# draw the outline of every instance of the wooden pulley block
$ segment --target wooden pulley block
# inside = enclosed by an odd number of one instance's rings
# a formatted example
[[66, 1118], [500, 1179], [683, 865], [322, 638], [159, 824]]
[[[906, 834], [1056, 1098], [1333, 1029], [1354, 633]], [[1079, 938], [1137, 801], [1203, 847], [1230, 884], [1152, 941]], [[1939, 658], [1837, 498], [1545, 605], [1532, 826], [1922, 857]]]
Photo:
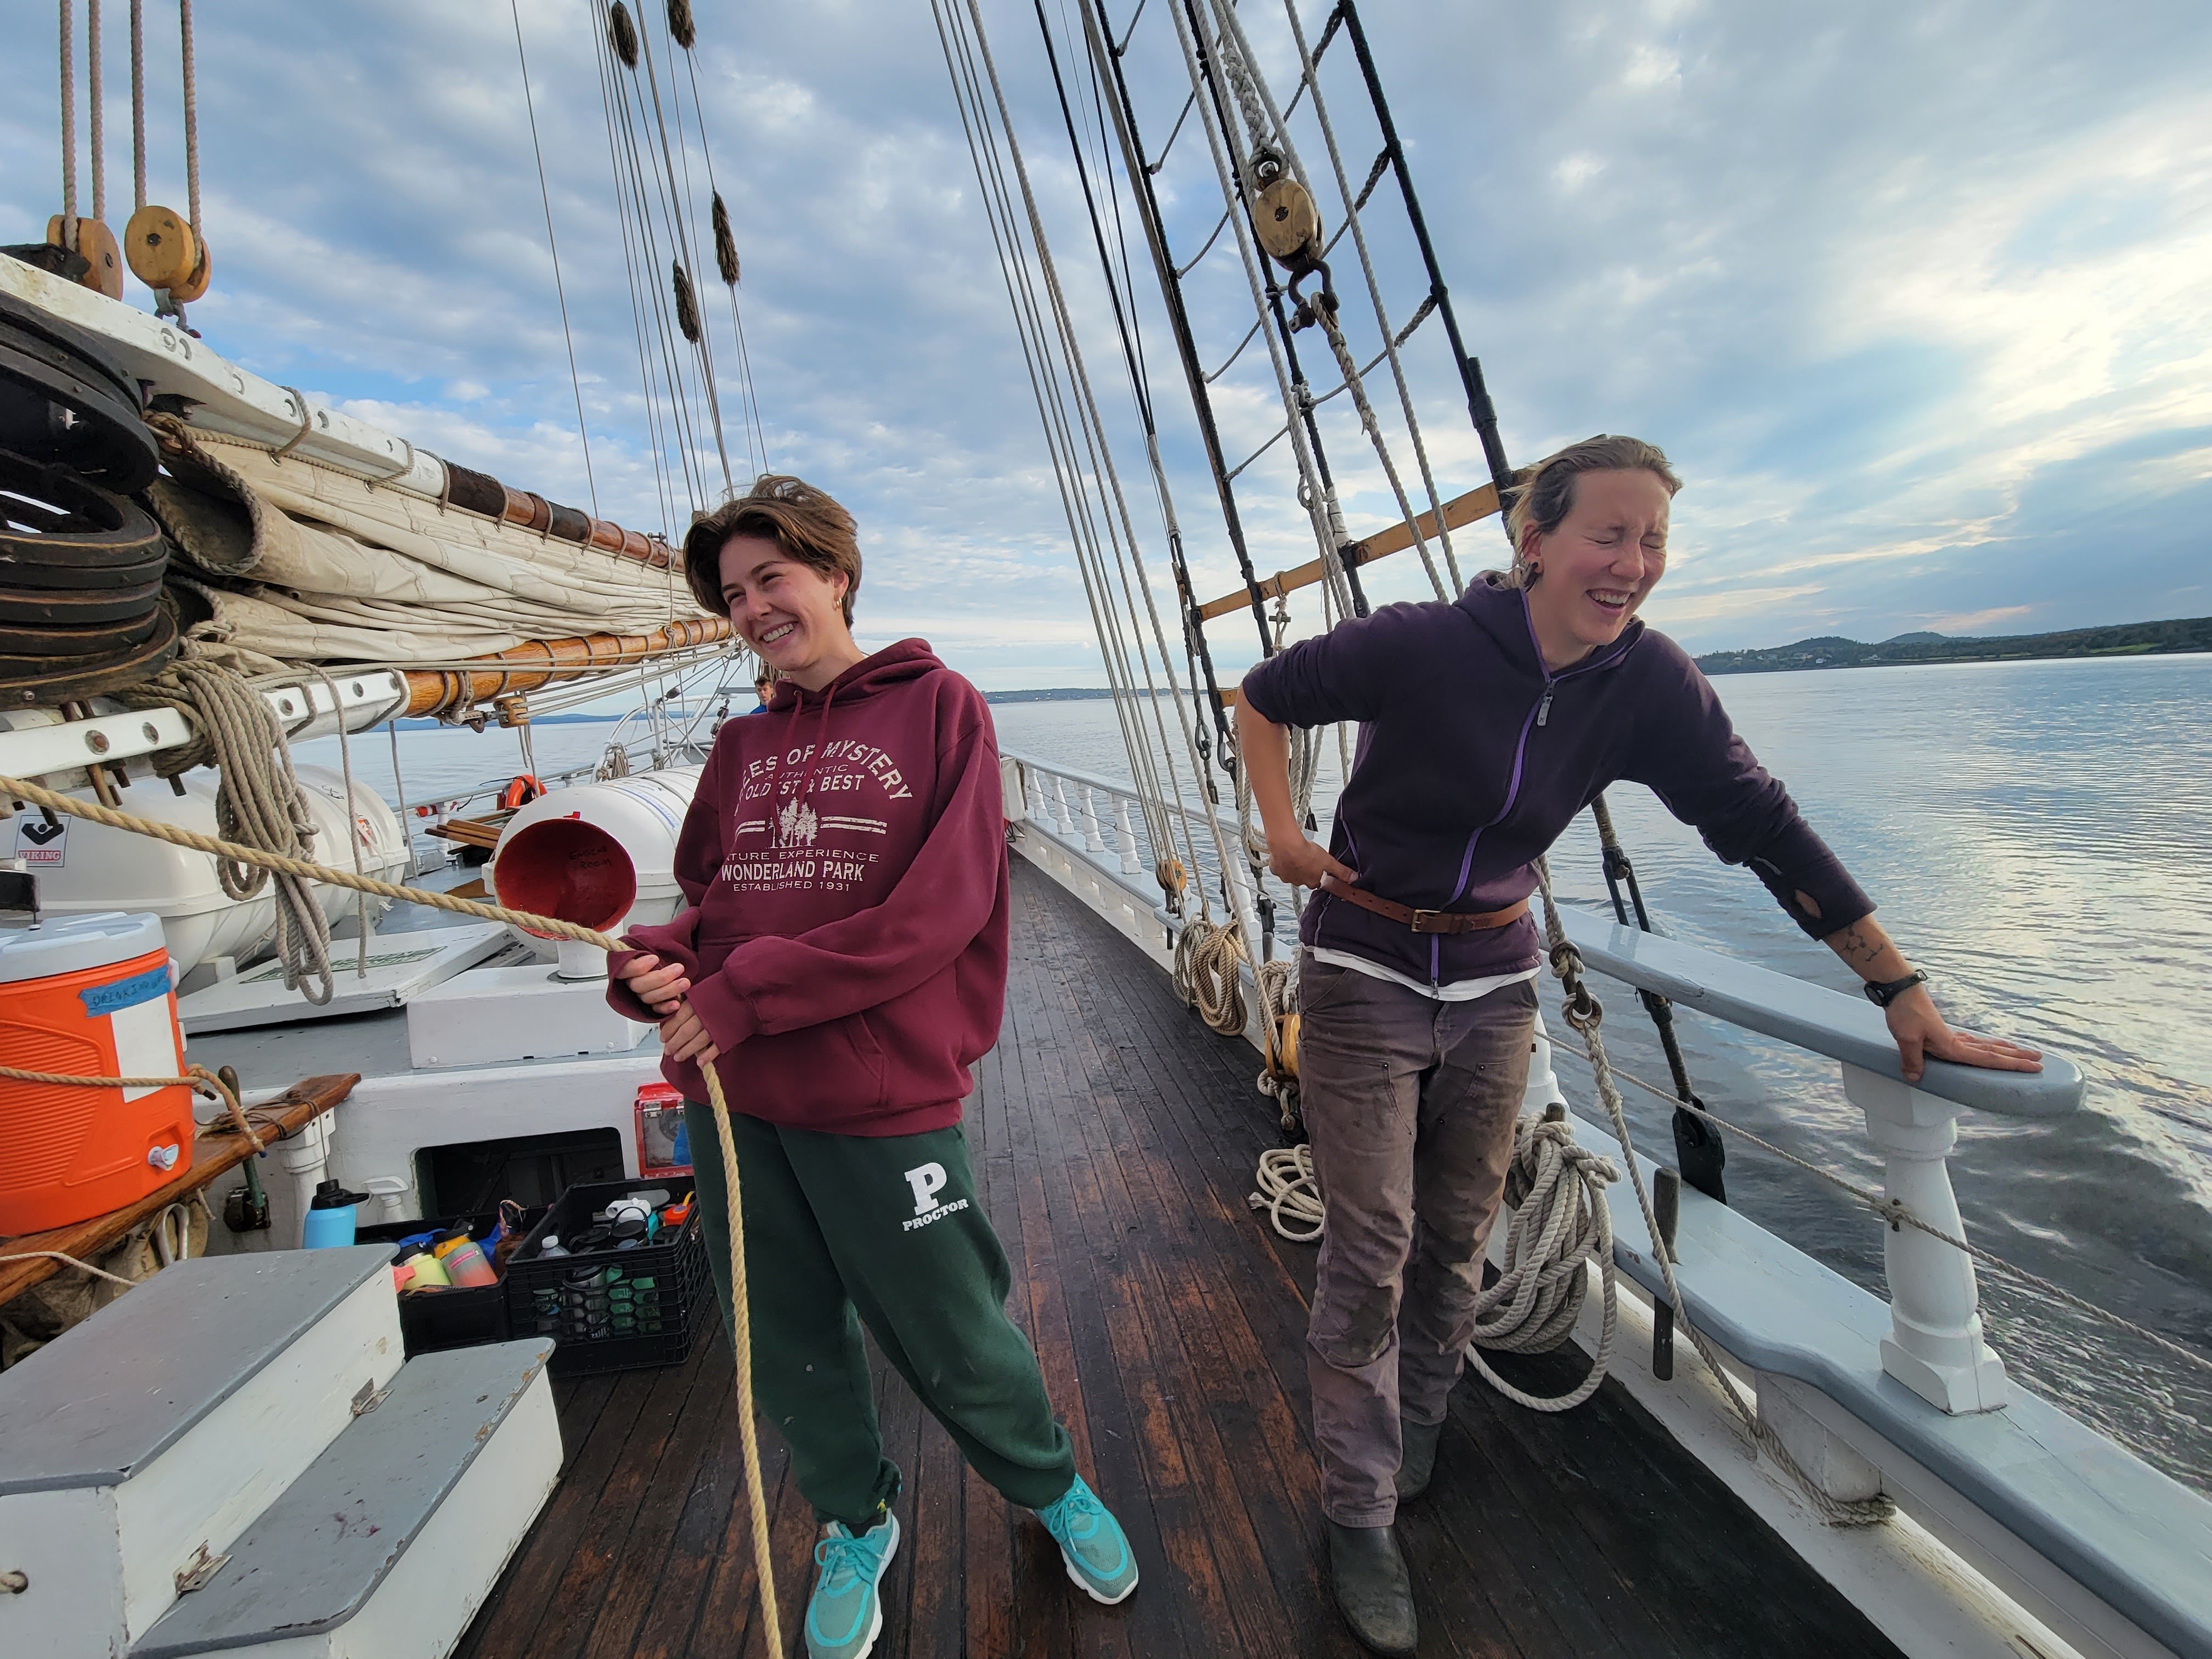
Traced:
[[169, 289], [172, 301], [179, 304], [189, 303], [202, 298], [208, 289], [211, 275], [211, 255], [204, 239], [197, 240], [197, 258], [191, 271], [184, 283]]
[[200, 261], [197, 240], [184, 216], [167, 208], [150, 204], [136, 210], [128, 222], [124, 240], [125, 253], [131, 272], [149, 288], [174, 292], [192, 277]]
[[1255, 201], [1254, 217], [1257, 236], [1266, 253], [1285, 265], [1294, 267], [1318, 255], [1322, 243], [1320, 214], [1308, 190], [1285, 172], [1261, 188]]
[[[122, 298], [124, 266], [123, 255], [112, 231], [101, 221], [88, 217], [78, 218], [76, 252], [88, 261], [90, 269], [78, 280], [81, 284], [116, 300]], [[46, 240], [50, 246], [65, 246], [62, 215], [50, 216]]]
[[1188, 888], [1188, 874], [1182, 863], [1179, 859], [1168, 858], [1159, 860], [1156, 868], [1156, 878], [1165, 893], [1180, 894]]
[[1279, 1024], [1276, 1037], [1276, 1067], [1279, 1075], [1295, 1081], [1298, 1076], [1298, 1046], [1302, 1017], [1295, 1012], [1284, 1016]]

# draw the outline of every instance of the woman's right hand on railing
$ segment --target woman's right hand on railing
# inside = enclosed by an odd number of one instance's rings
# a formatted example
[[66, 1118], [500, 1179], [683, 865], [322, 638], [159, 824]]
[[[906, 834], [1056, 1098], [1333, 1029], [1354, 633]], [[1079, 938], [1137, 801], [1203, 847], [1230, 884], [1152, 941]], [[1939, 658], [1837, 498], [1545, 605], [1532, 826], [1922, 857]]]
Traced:
[[1301, 831], [1290, 836], [1268, 836], [1268, 867], [1275, 876], [1288, 885], [1318, 890], [1324, 875], [1333, 874], [1347, 884], [1357, 884], [1357, 874]]

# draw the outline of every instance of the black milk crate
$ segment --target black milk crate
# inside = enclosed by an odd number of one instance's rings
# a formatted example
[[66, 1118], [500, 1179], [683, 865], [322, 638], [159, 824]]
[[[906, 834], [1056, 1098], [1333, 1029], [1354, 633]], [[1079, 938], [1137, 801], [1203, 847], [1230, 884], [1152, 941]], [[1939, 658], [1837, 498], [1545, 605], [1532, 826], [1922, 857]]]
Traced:
[[690, 1185], [682, 1179], [646, 1179], [571, 1186], [532, 1229], [510, 1262], [503, 1281], [507, 1325], [513, 1337], [551, 1336], [556, 1345], [548, 1369], [554, 1376], [570, 1376], [676, 1364], [687, 1359], [697, 1334], [712, 1322], [713, 1300], [703, 1233], [695, 1211], [679, 1227], [629, 1249], [608, 1249], [540, 1260], [534, 1252], [549, 1232], [566, 1243], [584, 1233], [592, 1217], [617, 1199], [658, 1188], [679, 1197]]
[[[407, 1356], [508, 1340], [510, 1334], [503, 1284], [482, 1286], [443, 1288], [403, 1293], [398, 1297], [404, 1350]], [[444, 1234], [466, 1225], [471, 1237], [481, 1243], [490, 1234], [498, 1218], [495, 1212], [365, 1225], [356, 1230], [357, 1243], [392, 1243], [427, 1232]], [[526, 1230], [546, 1212], [540, 1208], [524, 1211]]]

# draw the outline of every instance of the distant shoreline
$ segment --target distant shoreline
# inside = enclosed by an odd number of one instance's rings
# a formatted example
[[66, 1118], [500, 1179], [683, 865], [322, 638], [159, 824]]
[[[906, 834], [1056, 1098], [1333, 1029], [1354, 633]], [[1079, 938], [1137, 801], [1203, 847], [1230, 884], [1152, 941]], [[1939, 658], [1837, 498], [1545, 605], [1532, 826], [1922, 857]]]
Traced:
[[2212, 652], [2212, 617], [2141, 623], [2020, 636], [1956, 637], [1916, 632], [1871, 645], [1841, 636], [1816, 637], [1779, 647], [1707, 653], [1694, 659], [1707, 676], [1735, 673], [1812, 671], [1860, 667], [2184, 653]]

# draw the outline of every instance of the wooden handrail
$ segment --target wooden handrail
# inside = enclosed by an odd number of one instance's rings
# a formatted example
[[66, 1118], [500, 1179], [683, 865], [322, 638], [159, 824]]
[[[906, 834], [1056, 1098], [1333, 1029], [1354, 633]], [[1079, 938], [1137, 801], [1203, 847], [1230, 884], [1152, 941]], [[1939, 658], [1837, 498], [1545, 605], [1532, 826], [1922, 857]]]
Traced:
[[[1413, 546], [1414, 537], [1402, 520], [1343, 550], [1346, 567], [1356, 568]], [[1497, 513], [1498, 506], [1494, 485], [1486, 483], [1442, 504], [1443, 526], [1455, 530]], [[1323, 562], [1319, 558], [1264, 579], [1258, 585], [1262, 599], [1272, 599], [1322, 580]], [[1199, 618], [1207, 622], [1244, 607], [1250, 603], [1249, 592], [1240, 590], [1199, 606]], [[1421, 514], [1418, 519], [1424, 539], [1437, 535], [1435, 512]]]

